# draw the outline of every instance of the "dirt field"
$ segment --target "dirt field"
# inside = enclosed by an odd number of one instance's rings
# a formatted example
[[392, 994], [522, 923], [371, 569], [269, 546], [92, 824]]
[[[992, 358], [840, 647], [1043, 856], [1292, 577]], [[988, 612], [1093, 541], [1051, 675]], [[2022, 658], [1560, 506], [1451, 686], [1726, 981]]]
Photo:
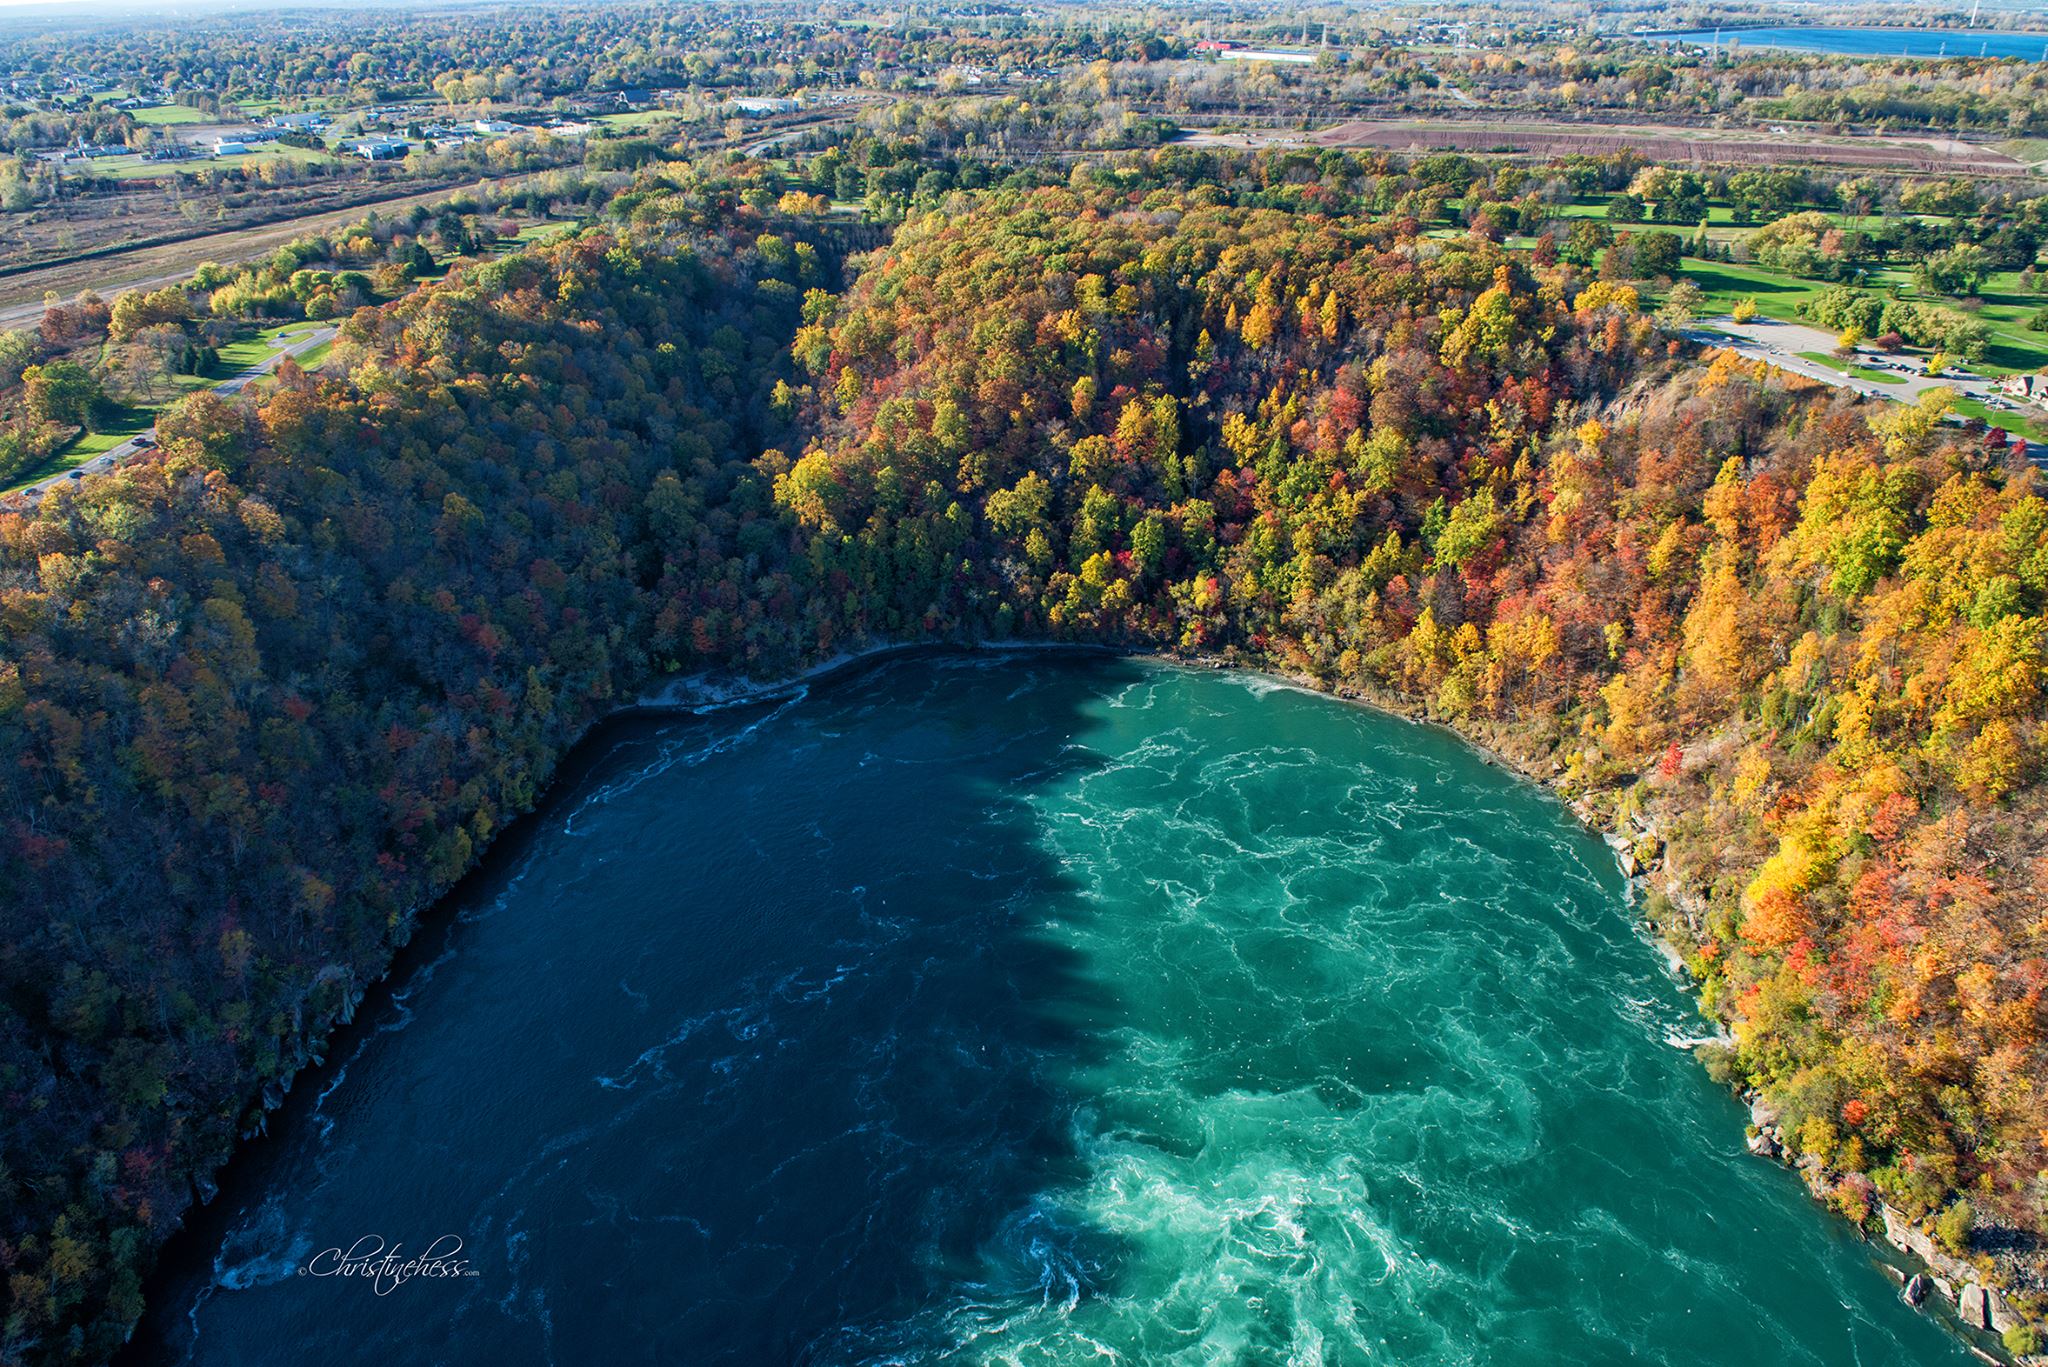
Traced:
[[176, 173], [212, 172], [206, 162], [175, 163], [162, 177], [142, 176], [81, 193], [68, 181], [66, 197], [0, 216], [0, 269], [32, 267], [138, 242], [163, 241], [199, 230], [227, 232], [293, 213], [311, 213], [355, 200], [408, 192], [408, 182], [395, 170], [365, 165], [340, 168], [318, 178], [276, 185], [224, 183], [206, 188], [176, 181]]
[[1772, 165], [1791, 163], [1863, 166], [1930, 175], [2030, 176], [2032, 167], [1990, 146], [1936, 137], [1822, 137], [1749, 129], [1737, 131], [1648, 126], [1630, 128], [1588, 125], [1400, 121], [1350, 121], [1302, 137], [1306, 144], [1337, 147], [1379, 147], [1395, 150], [1513, 151], [1546, 156], [1578, 154], [1601, 155], [1632, 148], [1651, 160], [1675, 164]]
[[0, 327], [16, 327], [41, 315], [45, 293], [53, 290], [66, 299], [89, 287], [106, 294], [129, 288], [152, 288], [187, 278], [198, 265], [209, 260], [229, 264], [257, 257], [296, 237], [356, 222], [372, 208], [385, 215], [402, 212], [416, 204], [433, 205], [471, 187], [468, 183], [315, 213], [276, 223], [203, 236], [168, 245], [133, 249], [91, 259], [64, 262], [0, 279]]

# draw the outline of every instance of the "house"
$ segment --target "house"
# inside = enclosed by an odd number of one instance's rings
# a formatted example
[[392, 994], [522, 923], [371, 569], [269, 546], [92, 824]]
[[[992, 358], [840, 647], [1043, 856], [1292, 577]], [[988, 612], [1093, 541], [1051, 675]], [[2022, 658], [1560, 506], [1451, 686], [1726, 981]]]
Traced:
[[351, 153], [369, 161], [402, 159], [410, 149], [410, 143], [404, 138], [386, 136], [374, 136], [356, 139], [347, 146]]
[[1996, 387], [2002, 394], [2039, 406], [2048, 407], [2048, 378], [2038, 374], [2019, 373], [2000, 378]]

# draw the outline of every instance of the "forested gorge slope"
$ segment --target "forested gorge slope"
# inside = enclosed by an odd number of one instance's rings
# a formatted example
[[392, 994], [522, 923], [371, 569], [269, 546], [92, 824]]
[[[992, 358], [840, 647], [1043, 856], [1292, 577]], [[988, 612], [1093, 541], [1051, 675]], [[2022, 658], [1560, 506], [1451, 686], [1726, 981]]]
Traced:
[[[766, 486], [743, 461], [761, 448], [766, 373], [781, 363], [803, 288], [829, 282], [816, 251], [752, 229], [601, 234], [493, 264], [349, 322], [340, 349], [350, 382], [287, 376], [260, 404], [196, 398], [161, 424], [162, 455], [59, 493], [32, 516], [0, 515], [0, 1093], [6, 1112], [0, 1244], [8, 1297], [0, 1360], [100, 1361], [140, 1310], [139, 1272], [238, 1135], [259, 1092], [287, 1078], [408, 934], [414, 913], [449, 886], [506, 820], [529, 808], [567, 744], [658, 664], [652, 590], [665, 571], [657, 543], [685, 541], [701, 519], [733, 543], [742, 523], [771, 511]], [[751, 586], [708, 554], [685, 570], [701, 593], [741, 595]]]
[[2034, 1230], [2043, 1162], [2040, 730], [2048, 512], [2025, 466], [1943, 431], [1932, 408], [1851, 409], [1723, 358], [1682, 356], [1641, 313], [1634, 290], [1483, 239], [1422, 237], [1415, 220], [1248, 206], [1212, 184], [962, 194], [870, 253], [842, 297], [833, 255], [723, 194], [637, 203], [631, 229], [606, 229], [470, 271], [348, 322], [331, 380], [287, 375], [260, 401], [192, 400], [164, 424], [162, 454], [0, 521], [0, 1163], [6, 1360], [102, 1359], [139, 1310], [141, 1270], [267, 1087], [283, 1079], [498, 827], [525, 808], [582, 727], [658, 671], [716, 666], [766, 674], [871, 642], [1024, 636], [1215, 652], [1418, 703], [1663, 838], [1684, 907], [1669, 923], [1739, 1043], [1720, 1064], [1773, 1092], [1795, 1144], [1849, 1178], [1833, 1188], [1853, 1216], [1879, 1194], [1917, 1216], [1970, 1195], [1986, 1218]]

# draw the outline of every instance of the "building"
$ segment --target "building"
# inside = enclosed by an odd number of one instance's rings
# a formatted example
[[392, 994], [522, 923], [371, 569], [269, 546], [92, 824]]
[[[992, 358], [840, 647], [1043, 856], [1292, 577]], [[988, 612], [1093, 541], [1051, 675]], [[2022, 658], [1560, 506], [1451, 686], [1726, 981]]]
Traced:
[[480, 118], [473, 122], [472, 127], [477, 134], [484, 136], [508, 136], [528, 131], [526, 126], [505, 121]]
[[273, 115], [269, 121], [272, 127], [285, 131], [298, 132], [317, 132], [326, 127], [330, 121], [326, 115], [318, 112], [293, 113]]
[[1320, 55], [1316, 52], [1230, 48], [1218, 51], [1217, 56], [1223, 60], [1278, 63], [1283, 64], [1314, 64]]
[[87, 144], [79, 141], [68, 147], [53, 151], [46, 151], [36, 154], [41, 161], [61, 163], [70, 160], [82, 159], [87, 160], [98, 158], [124, 155], [128, 149], [116, 146]]
[[375, 136], [356, 139], [347, 146], [351, 153], [369, 161], [402, 159], [410, 149], [410, 143], [404, 138], [385, 136]]
[[768, 97], [737, 97], [726, 100], [723, 108], [731, 113], [753, 116], [764, 116], [793, 111], [801, 107], [799, 102], [792, 98]]
[[2048, 407], [2048, 378], [2037, 374], [2020, 373], [2006, 376], [1997, 381], [1997, 389], [2007, 396], [2040, 406]]
[[217, 138], [212, 145], [212, 154], [216, 157], [238, 156], [249, 152], [253, 149], [248, 142], [239, 139]]

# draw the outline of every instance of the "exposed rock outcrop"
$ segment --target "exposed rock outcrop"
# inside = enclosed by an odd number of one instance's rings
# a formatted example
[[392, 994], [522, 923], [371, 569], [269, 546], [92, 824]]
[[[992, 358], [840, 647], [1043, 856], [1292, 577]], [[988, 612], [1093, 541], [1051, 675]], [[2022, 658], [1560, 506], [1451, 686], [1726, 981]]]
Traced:
[[[1888, 1205], [1880, 1205], [1886, 1240], [1895, 1247], [1916, 1257], [1928, 1267], [1938, 1279], [1968, 1289], [1977, 1285], [1979, 1275], [1969, 1265], [1942, 1250], [1930, 1235], [1916, 1226], [1899, 1212]], [[1945, 1289], [1943, 1295], [1953, 1295]]]

